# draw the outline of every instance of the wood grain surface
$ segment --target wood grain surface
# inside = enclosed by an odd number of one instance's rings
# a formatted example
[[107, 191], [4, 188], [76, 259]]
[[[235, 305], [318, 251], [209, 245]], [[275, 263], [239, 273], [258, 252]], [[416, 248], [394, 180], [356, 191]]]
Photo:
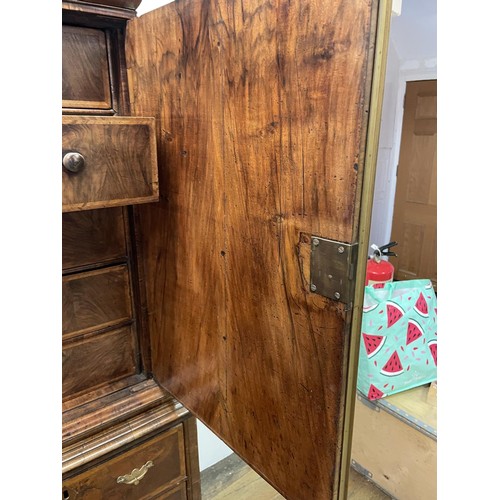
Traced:
[[83, 24], [89, 24], [93, 27], [105, 28], [116, 27], [120, 21], [126, 21], [137, 16], [134, 9], [134, 4], [139, 4], [139, 0], [95, 0], [91, 3], [83, 0], [62, 0], [63, 23], [72, 24], [75, 20], [77, 24], [82, 24], [82, 16], [84, 20]]
[[68, 270], [96, 264], [105, 264], [112, 261], [126, 258], [127, 254], [126, 242], [125, 217], [123, 207], [77, 212], [62, 213], [62, 270]]
[[62, 434], [63, 447], [96, 433], [102, 429], [126, 420], [139, 413], [144, 413], [150, 408], [155, 406], [164, 401], [172, 398], [151, 379], [146, 379], [145, 375], [139, 374], [109, 384], [94, 391], [87, 392], [80, 397], [73, 398], [63, 403]]
[[180, 1], [134, 19], [128, 25], [126, 50], [132, 113], [156, 117], [159, 154], [160, 205], [139, 207], [146, 276], [154, 374], [159, 381], [288, 499], [331, 499], [336, 487], [342, 431], [350, 313], [340, 304], [309, 292], [309, 255], [311, 234], [347, 242], [356, 241], [359, 186], [366, 127], [373, 1], [369, 0], [249, 1]]
[[62, 116], [63, 127], [62, 144], [63, 155], [69, 152], [79, 152], [85, 159], [85, 166], [80, 172], [72, 173], [62, 167], [63, 211], [76, 211], [158, 201], [158, 189], [156, 153], [156, 143], [154, 129], [154, 120], [150, 118], [70, 116]]
[[[104, 428], [97, 432], [95, 428], [89, 436], [63, 448], [63, 498], [84, 498], [100, 500], [104, 498], [151, 499], [182, 499], [200, 500], [200, 479], [197, 448], [196, 419], [178, 402], [171, 398], [148, 409], [144, 408], [140, 413], [110, 427]], [[116, 473], [120, 473], [129, 463], [144, 463], [148, 460], [153, 461], [154, 465], [137, 487], [123, 489], [111, 480]], [[65, 489], [68, 496], [64, 497]]]
[[63, 277], [62, 284], [63, 288], [62, 293], [63, 298], [62, 319], [63, 340], [78, 335], [91, 331], [105, 328], [132, 320], [131, 292], [128, 266], [121, 265]]
[[398, 280], [430, 279], [437, 292], [437, 80], [407, 82], [406, 89], [395, 197], [391, 239], [398, 242], [398, 257], [394, 257], [389, 260], [394, 266], [394, 277]]
[[[142, 0], [93, 0], [90, 3], [96, 4], [100, 4], [106, 6], [116, 7], [121, 8], [134, 10], [140, 5]], [[89, 3], [87, 0], [69, 0], [72, 2], [77, 3], [82, 3], [84, 4]]]
[[63, 344], [62, 383], [62, 395], [64, 400], [78, 395], [114, 381], [135, 374], [137, 370], [137, 346], [133, 328], [129, 326], [120, 328], [96, 335], [89, 334], [78, 339]]
[[105, 32], [102, 30], [71, 26], [62, 26], [62, 101], [63, 107], [107, 109], [111, 109], [112, 105], [111, 98], [111, 84], [109, 71]]
[[[178, 483], [186, 479], [186, 469], [184, 448], [183, 425], [180, 424], [141, 445], [130, 450], [98, 466], [71, 479], [67, 479], [63, 484], [63, 491], [67, 490], [70, 498], [107, 499], [111, 500], [152, 498], [162, 493], [168, 497], [167, 491]], [[138, 484], [117, 484], [117, 477], [128, 475], [135, 469], [139, 469], [147, 463], [152, 461], [152, 465]]]

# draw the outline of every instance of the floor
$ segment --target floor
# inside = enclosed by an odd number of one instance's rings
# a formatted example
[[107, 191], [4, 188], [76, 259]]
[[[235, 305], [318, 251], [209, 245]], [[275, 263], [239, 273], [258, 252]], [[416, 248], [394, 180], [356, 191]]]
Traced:
[[[201, 477], [202, 500], [284, 500], [282, 496], [238, 457], [233, 454], [220, 462], [202, 472]], [[349, 481], [349, 487], [348, 500], [390, 500], [391, 498], [357, 472], [351, 469]]]
[[[387, 397], [385, 403], [391, 403], [391, 413], [387, 410], [375, 412], [377, 425], [384, 423], [386, 429], [397, 431], [399, 446], [389, 445], [396, 452], [397, 456], [406, 457], [408, 447], [412, 448], [420, 459], [420, 466], [417, 472], [424, 475], [428, 490], [435, 482], [435, 448], [437, 421], [437, 382], [422, 386]], [[202, 500], [283, 500], [285, 499], [236, 455], [233, 454], [202, 472], [201, 477]], [[409, 495], [413, 498], [436, 498], [428, 494], [419, 496], [416, 485], [419, 475], [411, 472], [411, 466], [405, 467], [400, 461], [371, 461], [368, 466], [379, 484], [384, 484], [384, 478], [389, 479], [386, 474], [390, 474], [392, 479], [391, 486], [401, 493], [401, 498]], [[349, 476], [348, 500], [392, 500], [390, 496], [380, 489], [371, 481], [351, 468]], [[370, 427], [370, 420], [360, 420], [359, 424]], [[354, 433], [359, 437], [362, 431], [355, 425]], [[355, 449], [356, 440], [353, 440], [353, 456], [360, 448]], [[360, 406], [365, 412], [360, 412], [360, 418], [366, 414], [365, 406]]]

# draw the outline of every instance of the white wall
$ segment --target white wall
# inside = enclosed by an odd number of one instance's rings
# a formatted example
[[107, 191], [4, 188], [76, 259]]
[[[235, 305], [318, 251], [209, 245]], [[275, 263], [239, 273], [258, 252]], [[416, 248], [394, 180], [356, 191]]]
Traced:
[[218, 462], [233, 453], [231, 449], [204, 425], [197, 419], [198, 442], [200, 470], [203, 470]]
[[370, 236], [370, 245], [374, 243], [380, 246], [390, 241], [390, 222], [393, 217], [390, 213], [394, 182], [392, 170], [395, 160], [395, 134], [397, 107], [397, 102], [399, 86], [400, 61], [394, 45], [394, 39], [389, 42], [385, 87], [384, 92], [378, 155], [377, 160], [377, 169], [375, 183]]
[[380, 135], [370, 237], [370, 244], [374, 243], [380, 245], [390, 242], [396, 185], [403, 114], [404, 95], [407, 81], [431, 79], [437, 79], [437, 31], [436, 0], [403, 0], [400, 16], [393, 16], [391, 22], [390, 36]]
[[139, 6], [136, 11], [138, 16], [162, 6], [172, 2], [174, 0], [142, 0], [141, 4]]

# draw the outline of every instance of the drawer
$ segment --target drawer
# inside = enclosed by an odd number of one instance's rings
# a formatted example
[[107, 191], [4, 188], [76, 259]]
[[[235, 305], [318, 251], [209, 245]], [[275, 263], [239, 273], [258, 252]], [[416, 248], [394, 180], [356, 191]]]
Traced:
[[62, 269], [67, 270], [93, 264], [104, 264], [111, 261], [126, 258], [127, 254], [124, 207], [106, 209], [77, 212], [70, 212], [62, 214]]
[[111, 82], [109, 69], [106, 36], [104, 31], [96, 29], [67, 26], [62, 26], [62, 102], [63, 108], [97, 109], [112, 109], [111, 90]]
[[156, 496], [152, 497], [152, 500], [187, 500], [186, 483], [181, 483], [181, 484], [160, 494]]
[[[183, 428], [181, 424], [120, 455], [63, 482], [63, 498], [70, 500], [82, 499], [89, 500], [107, 499], [106, 500], [167, 498], [171, 500], [180, 500], [186, 498], [185, 484], [186, 474]], [[134, 485], [134, 476], [138, 484]]]
[[138, 373], [136, 337], [134, 328], [130, 325], [97, 334], [89, 334], [64, 343], [62, 354], [62, 396], [65, 401], [73, 397]]
[[69, 212], [158, 201], [158, 176], [154, 122], [154, 118], [119, 117], [62, 116], [62, 154], [63, 158], [62, 175], [62, 198], [63, 212]]
[[122, 323], [132, 319], [131, 295], [128, 268], [125, 264], [63, 277], [62, 284], [62, 295], [63, 299], [62, 314], [63, 339], [94, 330], [101, 329]]

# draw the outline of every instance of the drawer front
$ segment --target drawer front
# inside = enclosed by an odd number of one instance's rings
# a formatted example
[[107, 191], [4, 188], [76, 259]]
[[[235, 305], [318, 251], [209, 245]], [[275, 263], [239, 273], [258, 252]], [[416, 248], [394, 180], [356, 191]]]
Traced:
[[102, 333], [85, 335], [77, 340], [66, 342], [63, 346], [62, 383], [62, 394], [64, 400], [90, 390], [137, 373], [137, 348], [133, 329], [131, 325]]
[[104, 31], [94, 29], [69, 26], [62, 26], [62, 103], [63, 107], [87, 109], [112, 109], [111, 90], [111, 83], [109, 70], [106, 37]]
[[69, 116], [63, 116], [62, 135], [62, 144], [63, 164], [62, 168], [63, 212], [67, 212], [158, 201], [158, 179], [154, 118]]
[[[176, 485], [186, 479], [186, 473], [183, 428], [180, 424], [156, 437], [112, 459], [81, 474], [63, 482], [63, 497], [69, 500], [82, 499], [88, 500], [99, 499], [115, 500], [124, 499], [139, 499], [166, 498], [173, 500], [186, 498], [184, 483]], [[135, 477], [137, 485], [133, 483]]]
[[63, 308], [62, 306], [63, 339], [123, 323], [132, 319], [131, 295], [128, 268], [125, 264], [102, 269], [63, 277], [62, 286]]
[[62, 270], [67, 270], [97, 263], [104, 264], [110, 261], [127, 258], [125, 219], [122, 207], [107, 209], [66, 213], [62, 214]]

